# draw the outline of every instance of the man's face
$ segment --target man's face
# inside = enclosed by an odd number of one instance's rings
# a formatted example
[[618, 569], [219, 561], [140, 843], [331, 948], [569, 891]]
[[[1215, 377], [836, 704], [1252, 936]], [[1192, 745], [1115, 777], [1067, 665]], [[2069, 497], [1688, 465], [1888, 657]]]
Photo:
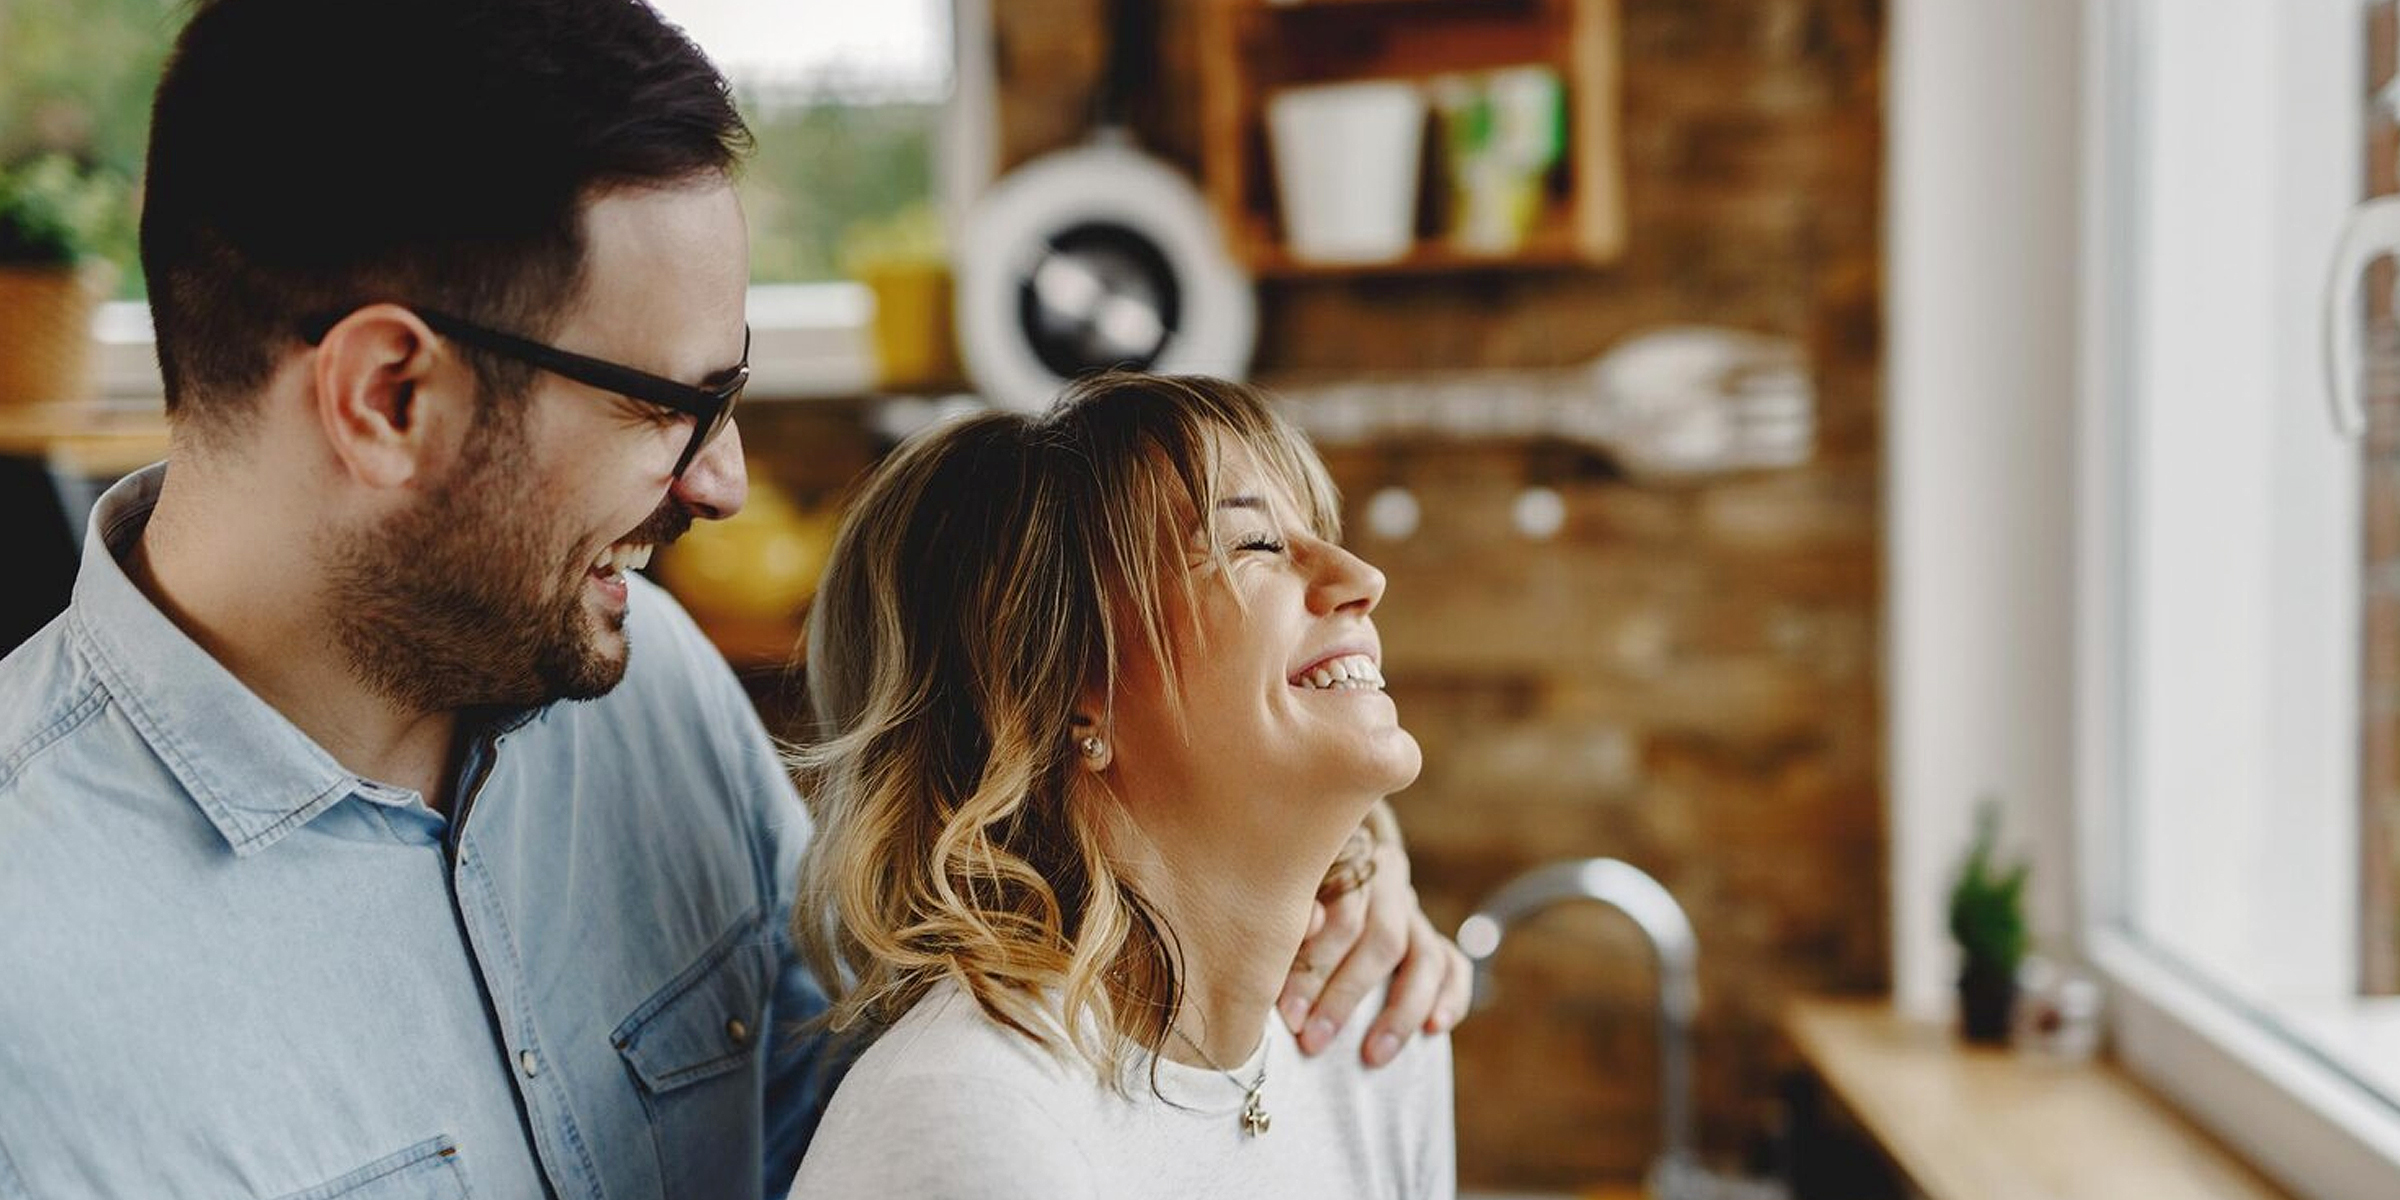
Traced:
[[[721, 519], [740, 509], [746, 490], [738, 434], [730, 425], [677, 480], [670, 474], [690, 434], [693, 419], [543, 372], [528, 395], [507, 401], [477, 429], [452, 468], [377, 533], [340, 548], [335, 604], [342, 642], [360, 671], [381, 690], [420, 710], [534, 704], [602, 695], [621, 679], [628, 659], [625, 571], [647, 561], [649, 548], [672, 541], [695, 519]], [[747, 249], [742, 217], [729, 184], [612, 193], [589, 202], [585, 216], [588, 258], [583, 303], [549, 341], [559, 347], [696, 385], [720, 375], [743, 356]]]

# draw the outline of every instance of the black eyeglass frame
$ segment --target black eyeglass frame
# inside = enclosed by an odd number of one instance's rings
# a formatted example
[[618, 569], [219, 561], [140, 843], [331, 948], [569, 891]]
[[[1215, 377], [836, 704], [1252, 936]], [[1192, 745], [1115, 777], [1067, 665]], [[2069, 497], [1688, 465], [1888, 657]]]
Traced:
[[[727, 381], [712, 388], [690, 385], [613, 362], [567, 351], [428, 308], [409, 306], [435, 332], [478, 349], [496, 353], [583, 384], [694, 417], [694, 431], [670, 475], [679, 480], [700, 451], [727, 426], [750, 377], [751, 330], [745, 324], [743, 357]], [[312, 322], [305, 331], [308, 344], [317, 344], [346, 313]]]

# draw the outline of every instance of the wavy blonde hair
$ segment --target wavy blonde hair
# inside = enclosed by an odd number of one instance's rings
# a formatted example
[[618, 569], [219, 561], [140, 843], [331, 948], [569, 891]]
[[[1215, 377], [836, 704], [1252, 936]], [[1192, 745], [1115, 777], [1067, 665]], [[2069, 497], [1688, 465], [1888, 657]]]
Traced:
[[1217, 506], [1225, 449], [1237, 445], [1288, 488], [1319, 537], [1338, 538], [1337, 494], [1313, 449], [1252, 390], [1219, 379], [1111, 373], [1074, 383], [1046, 413], [985, 412], [936, 427], [903, 444], [870, 478], [846, 514], [808, 622], [807, 696], [820, 736], [795, 757], [819, 824], [802, 865], [794, 935], [835, 1000], [827, 1018], [835, 1030], [889, 1025], [944, 978], [955, 979], [992, 1019], [1055, 1051], [1082, 1055], [1113, 1089], [1126, 1086], [1126, 1066], [1160, 1051], [1182, 999], [1183, 969], [1173, 932], [1112, 861], [1107, 830], [1122, 813], [1101, 775], [1081, 768], [1073, 722], [1088, 695], [1107, 697], [1095, 719], [1104, 732], [1124, 655], [1151, 654], [1174, 696], [1179, 678], [1166, 623], [1174, 588], [1190, 599], [1193, 553], [1225, 554], [1199, 522]]

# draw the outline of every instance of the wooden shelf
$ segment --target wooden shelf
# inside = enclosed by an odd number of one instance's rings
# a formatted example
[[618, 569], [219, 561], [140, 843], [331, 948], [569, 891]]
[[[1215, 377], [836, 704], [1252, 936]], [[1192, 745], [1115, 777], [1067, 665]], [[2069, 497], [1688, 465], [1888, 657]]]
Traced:
[[[1459, 249], [1440, 237], [1423, 238], [1409, 254], [1400, 259], [1373, 263], [1325, 263], [1296, 258], [1275, 238], [1271, 225], [1257, 220], [1235, 233], [1236, 249], [1254, 275], [1269, 277], [1327, 277], [1365, 275], [1464, 272], [1589, 265], [1607, 262], [1614, 252], [1582, 242], [1569, 214], [1560, 205], [1552, 205], [1522, 245], [1505, 254], [1472, 253]], [[1335, 0], [1344, 3], [1367, 3], [1371, 0]]]
[[2107, 1063], [2068, 1065], [2028, 1060], [2006, 1050], [1963, 1046], [1949, 1031], [1906, 1022], [1880, 1000], [1803, 1000], [1787, 1010], [1783, 1027], [1811, 1067], [1921, 1193], [1933, 1200], [2124, 1200], [2282, 1200], [2284, 1194]]
[[[1237, 258], [1263, 276], [1323, 276], [1595, 266], [1614, 261], [1624, 251], [1625, 227], [1618, 110], [1618, 0], [1316, 0], [1276, 4], [1263, 0], [1205, 0], [1199, 14], [1204, 189]], [[1567, 108], [1564, 155], [1545, 181], [1547, 204], [1525, 243], [1506, 254], [1467, 254], [1451, 248], [1437, 225], [1446, 203], [1436, 135], [1430, 133], [1420, 188], [1418, 247], [1400, 260], [1368, 264], [1328, 264], [1295, 259], [1283, 245], [1264, 117], [1267, 98], [1282, 87], [1361, 79], [1428, 80], [1445, 74], [1545, 65], [1559, 71]]]

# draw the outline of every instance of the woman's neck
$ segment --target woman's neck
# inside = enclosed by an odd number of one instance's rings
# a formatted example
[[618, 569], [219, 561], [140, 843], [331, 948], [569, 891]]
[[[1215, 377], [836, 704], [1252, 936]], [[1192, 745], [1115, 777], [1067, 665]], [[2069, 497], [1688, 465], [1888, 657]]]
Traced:
[[1319, 838], [1293, 831], [1269, 851], [1255, 845], [1193, 847], [1186, 838], [1152, 838], [1146, 853], [1126, 866], [1132, 883], [1152, 905], [1174, 937], [1181, 956], [1183, 996], [1174, 1027], [1161, 1051], [1168, 1058], [1188, 1065], [1229, 1069], [1247, 1060], [1254, 1051], [1307, 932], [1315, 891], [1354, 824]]

